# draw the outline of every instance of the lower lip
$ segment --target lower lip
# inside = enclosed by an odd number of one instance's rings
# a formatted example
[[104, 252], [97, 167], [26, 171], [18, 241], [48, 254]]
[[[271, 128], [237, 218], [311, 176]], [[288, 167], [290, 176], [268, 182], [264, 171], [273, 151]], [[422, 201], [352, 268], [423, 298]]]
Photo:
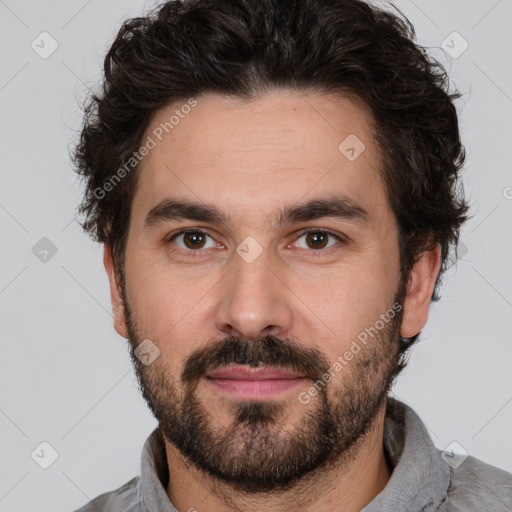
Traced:
[[206, 380], [217, 389], [224, 391], [239, 398], [248, 399], [260, 399], [274, 396], [296, 387], [300, 384], [304, 383], [306, 377], [302, 377], [289, 379], [274, 379], [252, 380], [217, 378], [213, 378], [207, 377]]

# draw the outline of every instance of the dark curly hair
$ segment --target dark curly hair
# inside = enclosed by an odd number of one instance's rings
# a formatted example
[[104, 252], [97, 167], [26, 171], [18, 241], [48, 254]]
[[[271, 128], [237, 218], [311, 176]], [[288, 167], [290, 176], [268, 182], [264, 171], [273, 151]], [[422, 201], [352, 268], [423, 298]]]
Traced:
[[[357, 0], [173, 0], [156, 7], [146, 16], [125, 20], [104, 60], [104, 78], [101, 92], [93, 94], [86, 103], [82, 131], [73, 156], [76, 172], [85, 178], [86, 190], [78, 212], [86, 216], [81, 225], [95, 240], [110, 245], [118, 269], [123, 269], [132, 200], [137, 184], [137, 167], [106, 195], [97, 192], [141, 145], [143, 135], [154, 112], [174, 101], [189, 99], [210, 92], [249, 99], [271, 90], [282, 88], [336, 93], [362, 101], [373, 114], [377, 147], [381, 160], [381, 172], [390, 204], [398, 223], [402, 276], [407, 276], [419, 254], [440, 244], [442, 261], [432, 300], [438, 300], [440, 278], [448, 266], [451, 245], [456, 249], [461, 225], [467, 218], [468, 205], [465, 201], [458, 176], [465, 160], [465, 152], [460, 140], [457, 114], [453, 101], [462, 95], [458, 92], [450, 93], [446, 71], [426, 50], [413, 42], [416, 37], [414, 27], [398, 9], [400, 16]], [[417, 340], [417, 336], [401, 339], [401, 356]]]

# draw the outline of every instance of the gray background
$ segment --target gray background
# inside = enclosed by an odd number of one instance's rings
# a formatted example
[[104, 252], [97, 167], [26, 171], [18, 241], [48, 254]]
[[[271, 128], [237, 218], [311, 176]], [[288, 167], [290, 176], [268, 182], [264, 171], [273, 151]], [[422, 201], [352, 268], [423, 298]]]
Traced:
[[[102, 262], [102, 248], [87, 238], [74, 218], [82, 189], [70, 167], [68, 150], [80, 127], [81, 113], [78, 104], [88, 89], [99, 81], [103, 57], [124, 18], [141, 14], [152, 3], [139, 0], [78, 0], [56, 1], [0, 0], [0, 125], [2, 186], [0, 190], [0, 346], [0, 511], [72, 511], [96, 495], [120, 486], [138, 473], [142, 443], [156, 425], [137, 390], [125, 342], [113, 329], [108, 283]], [[510, 63], [512, 4], [511, 0], [397, 0], [396, 4], [416, 26], [419, 43], [431, 48], [432, 54], [446, 65], [453, 84], [465, 94], [458, 103], [462, 134], [468, 155], [464, 181], [474, 217], [462, 231], [462, 259], [447, 272], [441, 302], [433, 305], [421, 342], [412, 354], [410, 365], [394, 390], [395, 395], [414, 407], [428, 426], [436, 445], [443, 449], [454, 440], [476, 457], [512, 472], [512, 374], [512, 282], [511, 263], [512, 179], [511, 167], [512, 71]], [[440, 46], [454, 30], [468, 42], [469, 48], [457, 58], [450, 58]], [[50, 50], [50, 39], [41, 40], [43, 30], [59, 43], [56, 51], [45, 60], [31, 48], [31, 42]], [[46, 440], [59, 454], [49, 469], [43, 469], [30, 457], [34, 450], [48, 463], [52, 452], [39, 444]], [[37, 255], [41, 238], [47, 237], [58, 251], [44, 262]], [[448, 39], [454, 51], [461, 49], [460, 41]]]

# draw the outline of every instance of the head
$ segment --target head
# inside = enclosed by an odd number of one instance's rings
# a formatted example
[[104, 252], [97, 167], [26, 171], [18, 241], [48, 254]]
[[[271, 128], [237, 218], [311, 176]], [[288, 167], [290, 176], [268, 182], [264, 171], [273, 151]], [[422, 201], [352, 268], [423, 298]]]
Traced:
[[[468, 211], [458, 180], [464, 157], [453, 100], [443, 68], [414, 42], [414, 29], [406, 20], [361, 1], [191, 0], [167, 2], [148, 16], [125, 21], [106, 57], [103, 89], [89, 100], [75, 157], [77, 171], [85, 178], [86, 190], [80, 209], [84, 229], [105, 246], [105, 265], [110, 279], [116, 331], [127, 338], [143, 394], [170, 442], [200, 468], [240, 489], [253, 492], [284, 487], [349, 452], [371, 427], [395, 378], [406, 365], [406, 353], [426, 323], [430, 301], [439, 299], [438, 288]], [[212, 385], [209, 375], [215, 370], [233, 364], [287, 369], [300, 378], [295, 385], [266, 399], [241, 397]], [[159, 356], [147, 366], [134, 352], [147, 339]]]

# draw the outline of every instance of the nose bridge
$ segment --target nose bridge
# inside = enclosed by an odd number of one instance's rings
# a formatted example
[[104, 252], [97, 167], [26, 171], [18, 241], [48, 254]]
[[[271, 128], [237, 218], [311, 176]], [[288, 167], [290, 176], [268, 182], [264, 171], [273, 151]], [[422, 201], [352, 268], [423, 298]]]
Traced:
[[217, 327], [231, 335], [236, 335], [248, 338], [255, 338], [262, 335], [269, 334], [269, 329], [275, 334], [289, 330], [291, 326], [292, 314], [286, 299], [287, 295], [284, 284], [276, 275], [276, 270], [271, 267], [271, 256], [268, 250], [256, 245], [255, 241], [246, 239], [237, 248], [237, 253], [231, 263], [232, 267], [229, 278], [225, 282], [220, 305], [217, 311], [216, 318]]

